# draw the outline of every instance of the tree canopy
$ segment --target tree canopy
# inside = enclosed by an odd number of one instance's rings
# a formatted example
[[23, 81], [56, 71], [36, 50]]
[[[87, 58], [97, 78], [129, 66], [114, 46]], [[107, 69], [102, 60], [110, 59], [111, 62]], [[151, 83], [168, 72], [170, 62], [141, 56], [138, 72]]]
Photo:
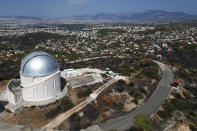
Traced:
[[144, 130], [145, 131], [152, 131], [152, 127], [150, 119], [147, 119], [149, 118], [145, 115], [143, 114], [139, 114], [135, 116], [134, 121], [135, 126], [139, 128], [143, 128]]

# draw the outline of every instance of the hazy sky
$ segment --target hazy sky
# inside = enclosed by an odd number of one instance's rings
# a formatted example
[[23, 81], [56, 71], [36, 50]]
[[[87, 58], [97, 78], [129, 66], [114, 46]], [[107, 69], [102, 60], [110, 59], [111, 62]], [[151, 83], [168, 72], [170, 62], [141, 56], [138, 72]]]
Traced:
[[175, 11], [179, 11], [188, 13], [193, 14], [197, 14], [197, 0], [0, 0], [0, 16], [29, 16], [50, 17], [60, 17], [72, 15], [80, 15], [89, 14], [106, 13], [127, 12], [133, 12], [151, 10], [156, 10]]

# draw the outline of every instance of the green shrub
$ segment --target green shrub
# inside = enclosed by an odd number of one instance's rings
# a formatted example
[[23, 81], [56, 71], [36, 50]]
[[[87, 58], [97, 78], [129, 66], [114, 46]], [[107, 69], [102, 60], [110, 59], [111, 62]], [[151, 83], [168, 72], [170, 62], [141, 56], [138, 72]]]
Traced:
[[145, 131], [152, 131], [153, 129], [152, 130], [152, 125], [150, 119], [148, 119], [146, 115], [142, 114], [139, 114], [135, 116], [134, 121], [135, 126], [139, 128], [143, 128], [144, 130]]
[[155, 66], [156, 64], [150, 59], [142, 59], [138, 61], [136, 65], [138, 66], [136, 67], [146, 67]]
[[49, 112], [46, 113], [46, 117], [49, 118], [53, 118], [57, 116], [57, 115], [70, 109], [74, 106], [70, 99], [66, 96], [67, 97], [62, 98], [58, 103], [57, 101], [57, 108], [54, 109]]
[[138, 102], [138, 100], [142, 99], [143, 98], [142, 93], [141, 95], [138, 91], [137, 93], [134, 93], [134, 102], [137, 106]]
[[61, 110], [65, 111], [68, 110], [74, 106], [70, 99], [67, 97], [65, 97], [59, 101], [57, 107], [58, 108]]
[[142, 74], [152, 79], [155, 78], [157, 78], [157, 71], [153, 70], [153, 68], [149, 67], [144, 68], [141, 72]]
[[130, 66], [126, 65], [122, 64], [124, 65], [110, 67], [110, 68], [113, 72], [118, 73], [125, 76], [130, 76], [132, 72], [133, 72], [135, 71], [131, 69]]
[[196, 117], [196, 114], [193, 112], [189, 112], [189, 115], [192, 116]]
[[133, 96], [135, 92], [133, 88], [130, 88], [129, 91], [129, 95], [132, 96]]
[[100, 113], [98, 108], [95, 106], [90, 104], [88, 105], [87, 106], [84, 110], [83, 113], [84, 111], [85, 117], [87, 117], [89, 120], [94, 121], [98, 118], [98, 117]]
[[[70, 115], [69, 122], [73, 124], [70, 124], [70, 128], [66, 130], [73, 131], [80, 131], [80, 129], [84, 127], [82, 127], [81, 117], [76, 113], [74, 113], [71, 117]], [[66, 127], [63, 127], [63, 129], [60, 128], [59, 130], [63, 130], [62, 131], [66, 129], [64, 128]], [[65, 126], [65, 125], [62, 124], [63, 126]]]
[[129, 86], [134, 87], [134, 83], [130, 82], [129, 85]]
[[168, 118], [172, 117], [173, 112], [177, 109], [177, 110], [184, 111], [188, 112], [189, 110], [189, 114], [193, 114], [190, 116], [194, 116], [196, 114], [192, 113], [192, 111], [197, 109], [197, 104], [193, 103], [181, 98], [180, 97], [179, 95], [175, 96], [179, 98], [172, 99], [168, 102], [165, 102], [164, 106], [163, 104], [163, 109], [165, 110], [159, 110], [157, 113], [160, 117], [164, 119], [168, 119]]
[[116, 83], [117, 87], [115, 88], [116, 90], [117, 91], [120, 93], [121, 93], [125, 90], [126, 84], [124, 80], [120, 80]]
[[193, 109], [196, 110], [197, 110], [197, 103], [193, 104]]
[[181, 111], [188, 110], [186, 109], [191, 109], [193, 105], [193, 104], [186, 101], [182, 99], [178, 99], [177, 98], [173, 99], [170, 101], [172, 105], [173, 104], [175, 107], [175, 108]]
[[157, 113], [161, 118], [166, 119], [170, 119], [168, 118], [172, 117], [172, 115], [175, 110], [175, 106], [169, 102], [167, 100], [163, 106], [163, 109], [165, 110], [159, 110]]
[[142, 99], [143, 97], [143, 95], [137, 92], [137, 93], [134, 94], [134, 98], [138, 100]]
[[146, 95], [148, 93], [145, 88], [139, 88], [140, 92], [141, 92]]
[[92, 89], [90, 88], [84, 88], [86, 89], [80, 90], [77, 92], [77, 97], [80, 98], [89, 96], [92, 92]]
[[138, 101], [139, 100], [135, 99], [133, 100], [136, 105], [138, 105]]
[[163, 110], [159, 110], [157, 113], [157, 116], [158, 114], [160, 118], [167, 119], [171, 117], [172, 116], [169, 116], [168, 112], [167, 112]]
[[168, 112], [168, 113], [172, 113], [176, 110], [175, 109], [174, 105], [171, 104], [167, 102], [163, 105], [164, 110]]

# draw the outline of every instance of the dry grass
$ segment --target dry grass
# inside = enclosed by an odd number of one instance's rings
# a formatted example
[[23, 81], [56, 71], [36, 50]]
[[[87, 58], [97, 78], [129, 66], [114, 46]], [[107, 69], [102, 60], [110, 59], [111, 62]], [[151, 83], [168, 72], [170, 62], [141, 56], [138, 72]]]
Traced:
[[7, 88], [7, 84], [8, 84], [10, 80], [2, 80], [4, 81], [0, 81], [0, 90], [5, 90]]
[[50, 105], [46, 107], [42, 107], [26, 108], [21, 110], [16, 113], [16, 114], [5, 112], [2, 114], [1, 113], [0, 121], [12, 123], [14, 124], [25, 125], [32, 127], [41, 127], [49, 122], [52, 119], [47, 118], [46, 115], [47, 113], [56, 108], [56, 104], [52, 105]]

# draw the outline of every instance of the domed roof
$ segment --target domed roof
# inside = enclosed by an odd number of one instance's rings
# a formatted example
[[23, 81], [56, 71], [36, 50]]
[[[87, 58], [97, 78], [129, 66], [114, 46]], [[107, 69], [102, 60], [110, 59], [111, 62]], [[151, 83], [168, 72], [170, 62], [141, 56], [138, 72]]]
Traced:
[[40, 52], [34, 52], [28, 55], [23, 59], [21, 64], [20, 73], [22, 76], [33, 77], [41, 77], [50, 75], [59, 71], [59, 67], [57, 61], [50, 55], [44, 52], [38, 51]]

